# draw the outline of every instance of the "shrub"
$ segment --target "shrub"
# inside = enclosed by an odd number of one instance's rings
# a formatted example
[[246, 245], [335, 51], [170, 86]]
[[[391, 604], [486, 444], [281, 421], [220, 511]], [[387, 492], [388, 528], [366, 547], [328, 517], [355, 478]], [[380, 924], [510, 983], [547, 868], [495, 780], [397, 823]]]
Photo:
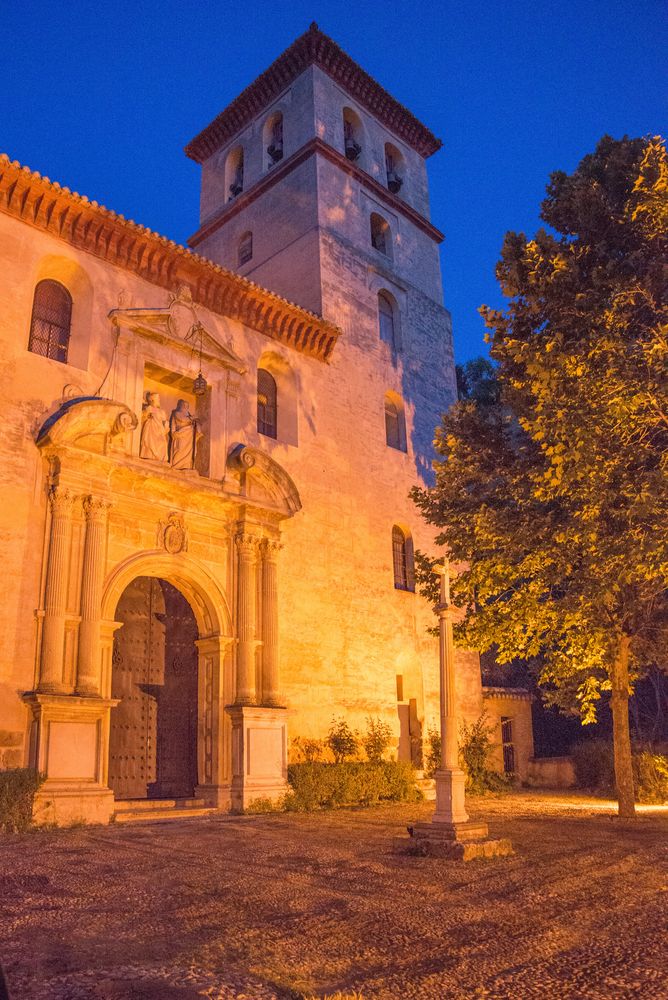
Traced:
[[297, 761], [301, 760], [311, 762], [322, 759], [325, 748], [322, 740], [309, 738], [295, 737], [291, 742], [294, 755]]
[[499, 791], [509, 787], [509, 778], [489, 766], [494, 746], [490, 738], [494, 726], [489, 726], [487, 716], [484, 711], [472, 725], [462, 723], [460, 728], [459, 749], [459, 764], [466, 775], [466, 791], [476, 794], [483, 794], [488, 791]]
[[384, 755], [391, 743], [393, 734], [390, 725], [377, 718], [367, 717], [367, 727], [365, 735], [361, 738], [361, 742], [369, 761], [377, 762], [382, 761]]
[[439, 730], [433, 727], [429, 727], [427, 734], [426, 744], [425, 765], [425, 772], [427, 777], [433, 778], [441, 763], [441, 735]]
[[579, 788], [607, 793], [613, 793], [615, 786], [614, 765], [612, 744], [602, 739], [591, 739], [575, 745], [571, 750], [571, 755], [575, 773], [576, 784]]
[[336, 763], [343, 763], [348, 757], [353, 757], [358, 753], [359, 747], [359, 743], [357, 735], [351, 730], [344, 718], [337, 720], [333, 718], [327, 738], [326, 743], [333, 755]]
[[23, 832], [31, 825], [34, 796], [44, 778], [36, 771], [29, 768], [16, 768], [0, 772], [0, 830], [9, 833]]
[[[602, 739], [594, 739], [574, 745], [571, 751], [577, 786], [584, 789], [606, 794], [615, 794], [614, 755], [612, 743]], [[652, 803], [661, 803], [668, 800], [668, 757], [647, 749], [633, 751], [632, 759], [636, 799], [641, 802]]]
[[668, 801], [668, 756], [645, 750], [633, 754], [634, 783], [636, 790], [636, 796], [640, 802], [659, 804]]
[[418, 801], [421, 795], [415, 784], [413, 769], [408, 762], [384, 761], [375, 762], [344, 761], [333, 764], [315, 762], [289, 765], [288, 776], [292, 791], [285, 797], [284, 806], [288, 811], [311, 811], [315, 809], [357, 805], [369, 805], [384, 801]]

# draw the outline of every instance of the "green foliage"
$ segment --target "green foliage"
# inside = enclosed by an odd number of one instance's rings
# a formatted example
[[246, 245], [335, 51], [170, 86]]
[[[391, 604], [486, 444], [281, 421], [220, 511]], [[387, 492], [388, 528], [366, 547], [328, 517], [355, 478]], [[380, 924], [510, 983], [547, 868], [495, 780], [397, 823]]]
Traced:
[[[583, 742], [574, 746], [571, 751], [577, 786], [583, 789], [604, 794], [612, 794], [615, 784], [613, 749], [611, 742], [601, 739], [596, 739]], [[638, 801], [659, 804], [668, 801], [668, 757], [648, 749], [639, 749], [633, 753], [632, 761], [635, 794]]]
[[473, 724], [462, 723], [460, 727], [459, 742], [459, 764], [466, 775], [466, 791], [476, 794], [483, 794], [488, 791], [496, 791], [507, 789], [509, 785], [508, 778], [489, 766], [494, 747], [490, 737], [494, 730], [493, 726], [488, 725], [488, 719], [484, 711]]
[[325, 742], [333, 754], [336, 763], [340, 763], [351, 757], [355, 757], [359, 751], [359, 740], [357, 735], [350, 728], [347, 722], [342, 718], [338, 719], [333, 719]]
[[0, 772], [0, 830], [9, 833], [15, 833], [22, 832], [29, 828], [32, 822], [32, 813], [34, 796], [44, 779], [35, 770], [27, 768], [17, 768]]
[[290, 764], [288, 770], [288, 776], [292, 791], [286, 797], [285, 808], [290, 811], [312, 811], [316, 809], [356, 805], [371, 805], [383, 801], [416, 801], [422, 796], [416, 787], [413, 769], [408, 762], [385, 761], [375, 762], [346, 761], [334, 764], [316, 763]]
[[487, 358], [479, 357], [456, 367], [456, 375], [458, 395], [458, 400], [474, 400], [477, 404], [488, 405], [497, 405], [500, 399], [500, 387], [495, 367]]
[[266, 814], [280, 812], [284, 811], [284, 804], [282, 799], [275, 801], [267, 797], [259, 797], [250, 801], [244, 810], [244, 814]]
[[592, 739], [577, 744], [572, 748], [571, 753], [575, 774], [576, 785], [581, 788], [610, 794], [614, 788], [614, 772], [613, 751], [611, 743], [602, 739]]
[[361, 738], [361, 743], [364, 750], [369, 761], [378, 762], [382, 760], [392, 741], [393, 735], [392, 729], [390, 725], [377, 718], [368, 717], [366, 732]]
[[593, 722], [600, 693], [612, 690], [618, 791], [632, 797], [629, 734], [625, 714], [629, 687], [650, 664], [668, 661], [668, 380], [665, 376], [668, 336], [664, 265], [668, 250], [668, 160], [662, 139], [604, 139], [571, 175], [553, 173], [541, 214], [548, 226], [529, 239], [522, 233], [507, 233], [496, 274], [509, 303], [504, 311], [482, 307], [500, 387], [499, 402], [466, 396], [452, 407], [437, 430], [436, 486], [411, 494], [427, 521], [442, 530], [437, 540], [460, 570], [452, 586], [452, 602], [463, 611], [454, 631], [457, 643], [484, 651], [494, 647], [498, 663], [541, 658], [541, 683], [550, 687], [553, 702], [578, 709], [583, 722]]
[[633, 759], [634, 782], [637, 796], [640, 802], [659, 804], [668, 802], [668, 756], [644, 750], [634, 754]]
[[325, 746], [323, 740], [301, 737], [294, 737], [291, 742], [293, 755], [297, 760], [309, 762], [317, 761], [323, 758], [325, 751]]
[[441, 763], [441, 738], [440, 731], [434, 727], [429, 727], [427, 731], [425, 759], [425, 775], [430, 778], [433, 778]]

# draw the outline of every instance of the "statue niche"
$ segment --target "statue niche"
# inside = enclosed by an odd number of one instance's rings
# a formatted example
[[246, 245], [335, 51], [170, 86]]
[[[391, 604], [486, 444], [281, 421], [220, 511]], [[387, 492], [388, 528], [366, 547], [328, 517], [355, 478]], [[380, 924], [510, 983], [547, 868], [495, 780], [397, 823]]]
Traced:
[[169, 419], [161, 405], [160, 394], [150, 391], [146, 395], [146, 401], [143, 406], [139, 458], [168, 465], [173, 469], [190, 471], [194, 469], [198, 445], [204, 435], [199, 428], [197, 419], [190, 413], [188, 401], [184, 399], [178, 399], [176, 407], [172, 410]]
[[142, 411], [142, 427], [140, 443], [140, 458], [161, 462], [168, 462], [168, 446], [169, 422], [166, 414], [160, 405], [160, 397], [158, 393], [149, 392]]
[[169, 436], [170, 440], [169, 459], [172, 468], [178, 470], [192, 470], [194, 467], [197, 445], [202, 436], [202, 432], [198, 430], [197, 421], [190, 413], [187, 401], [179, 398], [176, 408], [171, 413], [169, 424]]

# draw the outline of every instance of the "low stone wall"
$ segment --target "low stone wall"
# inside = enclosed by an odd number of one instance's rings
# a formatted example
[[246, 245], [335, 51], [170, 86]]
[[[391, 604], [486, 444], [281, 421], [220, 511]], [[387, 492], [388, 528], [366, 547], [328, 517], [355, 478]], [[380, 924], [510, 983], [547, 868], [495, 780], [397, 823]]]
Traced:
[[545, 788], [571, 788], [575, 786], [575, 773], [572, 758], [568, 756], [545, 758], [529, 758], [526, 782], [530, 787]]

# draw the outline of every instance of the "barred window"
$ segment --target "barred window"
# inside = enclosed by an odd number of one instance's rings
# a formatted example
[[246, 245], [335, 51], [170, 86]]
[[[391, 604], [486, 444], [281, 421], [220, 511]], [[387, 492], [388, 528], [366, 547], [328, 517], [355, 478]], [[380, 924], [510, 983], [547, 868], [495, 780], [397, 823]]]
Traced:
[[277, 389], [275, 380], [268, 370], [259, 368], [257, 374], [257, 428], [259, 433], [272, 438], [277, 439]]
[[253, 255], [253, 235], [250, 231], [243, 234], [239, 241], [238, 248], [238, 265], [240, 266], [252, 259]]
[[412, 541], [399, 526], [395, 525], [392, 530], [392, 538], [394, 581], [395, 589], [414, 591], [414, 573]]
[[63, 363], [67, 362], [71, 325], [72, 299], [67, 289], [57, 281], [47, 279], [39, 282], [35, 289], [28, 347], [29, 351]]

